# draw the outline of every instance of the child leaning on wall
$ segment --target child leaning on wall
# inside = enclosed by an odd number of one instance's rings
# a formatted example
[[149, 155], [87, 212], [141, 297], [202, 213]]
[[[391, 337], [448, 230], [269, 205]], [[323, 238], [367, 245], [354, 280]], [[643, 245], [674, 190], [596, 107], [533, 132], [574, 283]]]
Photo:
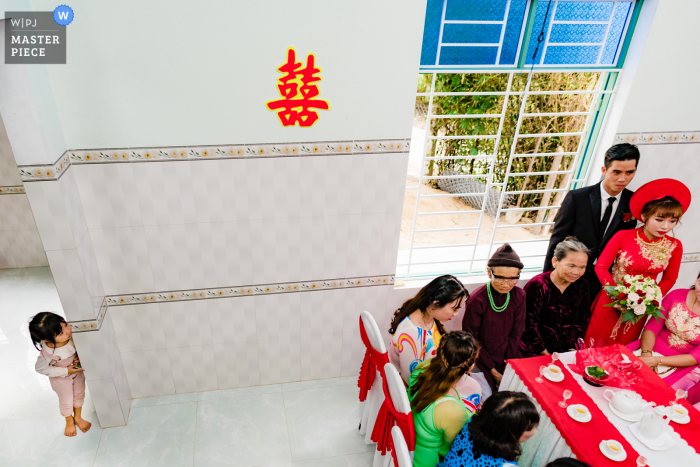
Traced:
[[85, 395], [85, 379], [72, 337], [72, 332], [68, 324], [63, 317], [51, 312], [41, 312], [34, 316], [29, 325], [29, 329], [32, 341], [40, 353], [35, 366], [36, 371], [49, 377], [51, 386], [58, 396], [61, 415], [65, 417], [66, 421], [65, 435], [71, 437], [76, 435], [76, 424], [82, 432], [87, 432], [92, 424], [82, 419], [81, 413]]

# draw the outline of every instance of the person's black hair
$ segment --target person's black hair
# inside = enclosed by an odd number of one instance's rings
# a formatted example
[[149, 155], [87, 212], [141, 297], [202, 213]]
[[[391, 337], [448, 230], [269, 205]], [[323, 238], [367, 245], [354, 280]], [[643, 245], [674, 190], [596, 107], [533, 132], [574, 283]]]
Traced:
[[[696, 289], [695, 288], [695, 284], [694, 284], [689, 288], [692, 290]], [[696, 279], [697, 282], [697, 279], [700, 279], [700, 273], [699, 273]]]
[[610, 147], [605, 154], [604, 164], [606, 169], [610, 168], [610, 167], [614, 161], [620, 161], [635, 160], [635, 167], [637, 166], [640, 158], [640, 153], [636, 145], [625, 143], [621, 143]]
[[[395, 311], [389, 330], [390, 335], [394, 335], [399, 324], [408, 316], [416, 310], [420, 310], [423, 314], [427, 313], [428, 306], [433, 305], [440, 308], [457, 300], [461, 301], [462, 297], [469, 298], [469, 294], [463, 284], [456, 277], [449, 275], [443, 275], [434, 279], [420, 290], [414, 297], [406, 301], [399, 309]], [[440, 334], [444, 336], [446, 332], [442, 324], [438, 319], [434, 320]]]
[[547, 464], [545, 467], [592, 467], [586, 463], [576, 459], [568, 457], [559, 458]]
[[534, 404], [526, 394], [520, 392], [502, 391], [494, 394], [485, 401], [480, 410], [473, 415], [468, 425], [469, 433], [473, 442], [474, 455], [477, 460], [482, 454], [515, 462], [522, 452], [519, 440], [524, 433], [533, 429], [541, 420]]
[[29, 324], [29, 330], [32, 341], [35, 347], [41, 351], [41, 347], [40, 343], [42, 340], [50, 343], [55, 347], [56, 345], [55, 338], [63, 332], [62, 323], [66, 323], [66, 321], [63, 317], [51, 312], [40, 312], [32, 318]]

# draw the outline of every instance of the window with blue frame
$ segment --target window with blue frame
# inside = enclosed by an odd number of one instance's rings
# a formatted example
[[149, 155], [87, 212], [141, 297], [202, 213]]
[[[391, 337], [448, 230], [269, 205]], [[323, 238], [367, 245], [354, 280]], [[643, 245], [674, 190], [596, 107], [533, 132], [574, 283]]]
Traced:
[[[497, 66], [515, 67], [519, 64], [529, 66], [594, 66], [617, 67], [620, 54], [634, 10], [635, 1], [540, 0], [536, 3], [529, 0], [428, 0], [425, 20], [421, 59], [421, 68]], [[543, 39], [538, 49], [538, 38], [541, 33]]]

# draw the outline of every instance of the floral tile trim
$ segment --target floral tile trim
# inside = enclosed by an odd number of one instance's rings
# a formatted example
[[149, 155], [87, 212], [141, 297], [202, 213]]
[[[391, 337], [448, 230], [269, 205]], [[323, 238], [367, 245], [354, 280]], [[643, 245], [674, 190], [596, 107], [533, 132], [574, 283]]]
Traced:
[[58, 180], [69, 167], [71, 164], [68, 153], [64, 153], [54, 164], [47, 165], [27, 166], [18, 166], [20, 174], [23, 181], [39, 181]]
[[72, 331], [76, 333], [80, 332], [97, 331], [100, 329], [108, 308], [107, 302], [108, 301], [104, 300], [100, 308], [98, 315], [95, 320], [75, 321], [69, 321], [68, 323], [71, 327]]
[[0, 195], [5, 194], [21, 194], [25, 193], [25, 190], [23, 186], [0, 186]]
[[410, 148], [410, 140], [398, 139], [394, 140], [352, 141], [298, 143], [208, 146], [194, 147], [170, 147], [103, 150], [70, 150], [63, 154], [55, 164], [39, 166], [20, 166], [19, 170], [23, 181], [57, 180], [71, 164], [81, 164], [158, 161], [176, 160], [226, 159], [277, 157], [295, 157], [319, 155], [332, 155], [374, 153], [408, 153]]
[[617, 134], [615, 138], [615, 143], [647, 144], [682, 143], [700, 143], [700, 131], [695, 131], [693, 132], [671, 132], [649, 133], [635, 133]]
[[144, 294], [133, 294], [113, 296], [107, 296], [105, 300], [107, 305], [114, 306], [143, 303], [152, 303], [220, 298], [228, 297], [249, 296], [322, 290], [387, 285], [394, 285], [394, 275], [389, 275], [327, 280], [302, 282], [256, 285], [237, 287], [229, 287], [179, 291], [159, 292]]

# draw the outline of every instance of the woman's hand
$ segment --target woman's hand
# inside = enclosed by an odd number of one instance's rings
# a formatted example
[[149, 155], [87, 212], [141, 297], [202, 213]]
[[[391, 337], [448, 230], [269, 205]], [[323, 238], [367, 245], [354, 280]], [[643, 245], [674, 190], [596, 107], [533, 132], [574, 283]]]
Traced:
[[502, 374], [500, 374], [494, 367], [492, 370], [491, 368], [491, 373], [494, 378], [496, 382], [496, 385], [500, 385], [502, 378]]
[[81, 372], [84, 372], [84, 369], [80, 368], [81, 369], [77, 369], [73, 366], [69, 366], [71, 367], [68, 367], [68, 374], [70, 375]]
[[659, 361], [659, 357], [647, 356], [641, 356], [637, 358], [644, 363], [646, 365], [651, 368], [653, 368], [658, 365]]
[[550, 355], [550, 354], [546, 349], [540, 353], [541, 356]]

